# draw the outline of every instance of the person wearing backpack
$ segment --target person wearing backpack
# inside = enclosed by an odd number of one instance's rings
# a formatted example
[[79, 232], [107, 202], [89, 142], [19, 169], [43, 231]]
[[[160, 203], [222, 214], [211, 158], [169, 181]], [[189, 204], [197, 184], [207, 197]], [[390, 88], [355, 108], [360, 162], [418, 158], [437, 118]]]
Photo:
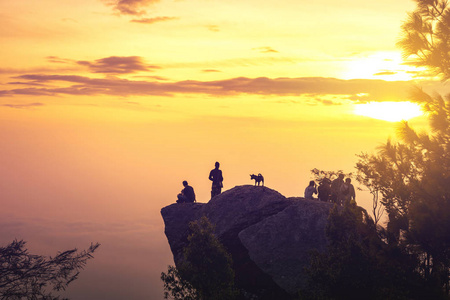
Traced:
[[341, 185], [340, 190], [340, 196], [342, 205], [348, 205], [351, 203], [357, 204], [356, 203], [355, 197], [356, 197], [354, 186], [351, 184], [351, 180], [350, 178], [346, 178], [344, 183]]

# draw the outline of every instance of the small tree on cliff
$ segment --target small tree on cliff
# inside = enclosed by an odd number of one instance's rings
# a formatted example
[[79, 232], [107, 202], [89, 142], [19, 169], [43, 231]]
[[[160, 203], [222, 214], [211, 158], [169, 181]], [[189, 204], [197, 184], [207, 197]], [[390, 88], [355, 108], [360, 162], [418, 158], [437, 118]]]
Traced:
[[166, 299], [170, 297], [174, 299], [197, 299], [201, 300], [212, 299], [235, 299], [238, 293], [234, 287], [234, 272], [232, 266], [232, 260], [230, 255], [225, 249], [214, 234], [214, 227], [204, 215], [202, 218], [189, 224], [191, 232], [188, 238], [189, 244], [184, 250], [184, 261], [178, 268], [170, 267], [168, 273], [162, 273], [161, 278], [164, 282], [165, 294]]
[[20, 299], [47, 300], [60, 299], [52, 294], [51, 290], [56, 291], [64, 290], [72, 281], [76, 280], [81, 269], [83, 269], [89, 259], [93, 258], [92, 253], [99, 247], [98, 243], [92, 245], [86, 250], [79, 252], [75, 249], [70, 250], [59, 253], [54, 257], [47, 257], [29, 254], [25, 246], [25, 242], [16, 240], [5, 247], [0, 247], [0, 299]]

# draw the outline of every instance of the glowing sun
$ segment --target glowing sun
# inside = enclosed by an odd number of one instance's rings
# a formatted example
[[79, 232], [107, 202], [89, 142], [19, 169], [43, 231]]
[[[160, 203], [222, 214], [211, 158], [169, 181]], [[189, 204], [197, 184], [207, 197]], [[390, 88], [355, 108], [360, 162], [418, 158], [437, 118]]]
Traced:
[[371, 102], [364, 104], [359, 104], [355, 105], [354, 112], [355, 114], [372, 118], [393, 122], [397, 122], [403, 120], [408, 120], [422, 115], [423, 113], [421, 110], [419, 105], [414, 103], [408, 102]]

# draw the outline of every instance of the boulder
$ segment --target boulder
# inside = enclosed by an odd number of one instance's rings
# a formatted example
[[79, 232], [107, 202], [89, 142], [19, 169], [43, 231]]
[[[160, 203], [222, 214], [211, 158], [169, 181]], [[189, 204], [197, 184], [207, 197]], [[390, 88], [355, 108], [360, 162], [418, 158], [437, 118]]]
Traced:
[[276, 284], [289, 293], [293, 294], [297, 292], [300, 288], [305, 286], [307, 278], [302, 270], [309, 265], [309, 257], [310, 251], [314, 249], [320, 252], [325, 251], [327, 241], [325, 235], [325, 228], [331, 205], [327, 203], [301, 198], [292, 202], [290, 206], [278, 213], [266, 218], [255, 224], [241, 231], [238, 235], [240, 240], [249, 253], [250, 259], [265, 273], [270, 274]]
[[287, 198], [276, 191], [266, 187], [246, 185], [235, 187], [216, 196], [207, 203], [193, 203], [173, 204], [163, 208], [161, 212], [165, 225], [165, 231], [176, 265], [183, 259], [183, 249], [187, 244], [187, 237], [189, 233], [189, 222], [196, 220], [205, 215], [215, 226], [215, 234], [232, 256], [236, 278], [236, 285], [261, 299], [288, 299], [307, 283], [303, 268], [309, 264], [309, 252], [314, 249], [324, 251], [326, 247], [325, 228], [328, 215], [333, 204], [299, 198]]

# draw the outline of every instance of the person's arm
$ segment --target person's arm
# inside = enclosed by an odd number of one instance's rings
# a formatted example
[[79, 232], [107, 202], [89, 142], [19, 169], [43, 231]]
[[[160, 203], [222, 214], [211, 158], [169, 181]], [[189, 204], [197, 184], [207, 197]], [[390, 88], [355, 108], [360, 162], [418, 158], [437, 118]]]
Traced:
[[209, 180], [213, 181], [213, 171], [210, 171], [209, 178]]

